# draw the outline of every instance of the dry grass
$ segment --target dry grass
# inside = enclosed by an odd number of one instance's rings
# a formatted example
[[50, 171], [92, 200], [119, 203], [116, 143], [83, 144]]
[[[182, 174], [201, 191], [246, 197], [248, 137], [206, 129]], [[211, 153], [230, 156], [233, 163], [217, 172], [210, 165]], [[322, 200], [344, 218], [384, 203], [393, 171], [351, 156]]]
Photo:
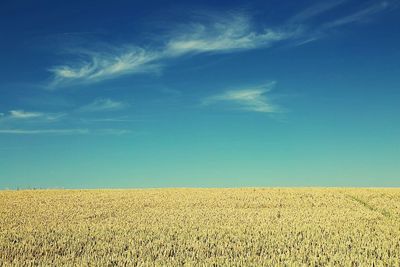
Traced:
[[0, 265], [34, 265], [57, 266], [61, 265], [122, 266], [165, 266], [194, 265], [198, 266], [223, 265], [252, 266], [256, 265], [311, 266], [331, 265], [342, 266], [400, 266], [400, 189], [258, 189], [170, 189], [136, 190], [68, 190], [0, 191]]

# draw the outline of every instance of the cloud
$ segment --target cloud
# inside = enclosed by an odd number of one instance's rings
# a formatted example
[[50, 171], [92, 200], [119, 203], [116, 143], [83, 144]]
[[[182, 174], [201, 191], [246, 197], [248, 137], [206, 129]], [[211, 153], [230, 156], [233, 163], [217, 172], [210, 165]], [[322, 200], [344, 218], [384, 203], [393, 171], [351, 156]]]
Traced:
[[121, 129], [97, 129], [93, 130], [87, 129], [73, 128], [75, 129], [0, 129], [0, 134], [4, 134], [25, 135], [85, 135], [89, 134], [110, 135], [120, 135], [127, 134], [132, 132], [131, 130]]
[[[348, 3], [352, 2], [348, 0], [331, 0], [317, 3], [305, 9], [289, 19], [288, 24], [298, 24], [303, 25], [304, 30], [301, 38], [296, 39], [291, 45], [298, 46], [316, 41], [330, 34], [332, 29], [339, 28], [352, 23], [356, 23], [368, 19], [373, 16], [384, 11], [395, 9], [399, 4], [398, 0], [378, 1], [369, 1], [362, 7], [359, 6], [357, 11], [352, 13], [329, 21], [325, 20], [321, 15]], [[308, 20], [318, 17], [321, 21], [314, 24]]]
[[[12, 110], [0, 117], [0, 134], [27, 135], [82, 135], [86, 134], [103, 135], [121, 135], [131, 133], [132, 131], [128, 129], [108, 128], [96, 128], [98, 127], [83, 128], [79, 127], [80, 120], [75, 117], [73, 113], [52, 113], [36, 112], [20, 110]], [[97, 99], [80, 110], [90, 112], [101, 111], [118, 110], [126, 107], [127, 104], [109, 99]], [[62, 124], [58, 123], [53, 124], [55, 128], [51, 128], [43, 127], [50, 121], [56, 121], [65, 116], [71, 124], [71, 122], [78, 128], [63, 128], [64, 120]], [[36, 129], [29, 128], [33, 125], [36, 125]], [[127, 122], [121, 117], [119, 121]], [[111, 118], [110, 120], [106, 120], [103, 122], [111, 122]], [[90, 119], [96, 120], [94, 117]], [[100, 119], [98, 122], [102, 122]]]
[[209, 17], [201, 23], [194, 23], [183, 26], [176, 26], [174, 31], [161, 37], [166, 40], [163, 45], [143, 47], [133, 45], [127, 45], [113, 47], [85, 49], [77, 49], [70, 51], [76, 60], [66, 64], [55, 66], [49, 69], [53, 76], [48, 88], [53, 88], [74, 83], [91, 83], [132, 73], [159, 72], [162, 63], [169, 59], [180, 57], [187, 54], [212, 53], [224, 53], [270, 46], [277, 42], [297, 37], [300, 33], [300, 28], [285, 28], [278, 29], [266, 28], [256, 31], [250, 17], [242, 14], [227, 14], [219, 16]]
[[79, 109], [80, 111], [89, 112], [110, 111], [120, 110], [125, 108], [128, 107], [128, 104], [110, 99], [106, 98], [100, 98], [96, 99], [91, 103], [87, 105], [82, 107]]
[[204, 23], [194, 23], [181, 27], [179, 32], [173, 34], [166, 47], [166, 53], [177, 56], [189, 53], [199, 53], [212, 52], [217, 53], [253, 49], [261, 47], [267, 47], [279, 41], [286, 40], [297, 36], [300, 32], [299, 28], [291, 29], [276, 29], [264, 28], [257, 32], [249, 17], [245, 15], [231, 14], [230, 16], [218, 17]]
[[157, 65], [150, 64], [160, 57], [155, 53], [139, 47], [133, 46], [128, 46], [124, 47], [115, 47], [100, 51], [75, 50], [74, 56], [82, 59], [77, 62], [70, 64], [55, 66], [48, 70], [53, 74], [53, 79], [49, 87], [52, 88], [70, 82], [94, 82], [103, 80], [130, 73], [145, 72], [155, 71]]
[[375, 3], [367, 7], [347, 16], [342, 17], [331, 22], [329, 22], [323, 25], [324, 28], [331, 28], [341, 26], [362, 20], [372, 15], [380, 12], [392, 7], [392, 3], [385, 1], [380, 1], [379, 3]]
[[276, 82], [272, 82], [265, 85], [234, 90], [228, 90], [221, 94], [216, 95], [205, 98], [202, 102], [203, 105], [227, 104], [236, 109], [255, 112], [270, 113], [275, 113], [280, 111], [279, 107], [271, 103], [271, 101], [267, 95], [268, 92], [272, 89]]
[[45, 114], [38, 112], [28, 112], [21, 110], [12, 110], [8, 113], [10, 113], [10, 118], [21, 119], [26, 119], [42, 117]]
[[66, 115], [63, 113], [48, 113], [38, 112], [19, 110], [10, 110], [8, 114], [0, 113], [0, 119], [4, 121], [27, 120], [38, 120], [51, 121], [55, 121], [64, 116]]
[[196, 17], [196, 21], [187, 23], [183, 25], [174, 25], [173, 30], [158, 35], [158, 39], [144, 46], [132, 44], [114, 45], [106, 45], [97, 43], [91, 47], [85, 49], [79, 48], [69, 48], [68, 52], [71, 57], [71, 61], [49, 68], [52, 76], [47, 88], [52, 89], [68, 85], [91, 83], [135, 73], [159, 73], [162, 68], [168, 60], [192, 54], [217, 53], [228, 53], [261, 48], [266, 48], [285, 41], [292, 41], [296, 46], [320, 39], [330, 29], [361, 20], [369, 16], [395, 6], [396, 1], [387, 1], [375, 2], [354, 13], [329, 22], [320, 22], [315, 26], [307, 20], [317, 17], [346, 3], [349, 0], [331, 0], [318, 3], [306, 8], [289, 19], [280, 26], [272, 27], [263, 27], [256, 25], [250, 16], [244, 13], [223, 13]]
[[[388, 9], [392, 9], [398, 6], [398, 0], [388, 0], [386, 1], [371, 1], [366, 4], [363, 8], [360, 8], [352, 14], [335, 19], [332, 21], [321, 24], [320, 29], [323, 29], [337, 27], [344, 25], [362, 20], [370, 16]], [[303, 23], [312, 18], [317, 17], [336, 8], [341, 5], [346, 4], [350, 0], [332, 0], [328, 1], [319, 2], [305, 9], [289, 19], [288, 23]]]
[[289, 19], [289, 23], [302, 23], [307, 20], [318, 16], [335, 8], [344, 3], [348, 1], [349, 0], [330, 0], [332, 1], [328, 1], [318, 2], [317, 4], [310, 6], [306, 8]]
[[132, 133], [132, 131], [131, 130], [123, 129], [115, 129], [109, 128], [111, 129], [103, 129], [97, 130], [94, 132], [95, 134], [104, 135], [123, 135]]
[[149, 120], [140, 119], [136, 119], [125, 117], [110, 117], [108, 118], [87, 118], [81, 119], [82, 122], [87, 123], [98, 123], [98, 122], [102, 123], [104, 122], [108, 123], [133, 122], [138, 122], [147, 121]]
[[86, 129], [0, 129], [0, 134], [9, 134], [26, 135], [47, 134], [72, 135], [70, 134], [88, 134], [90, 130]]

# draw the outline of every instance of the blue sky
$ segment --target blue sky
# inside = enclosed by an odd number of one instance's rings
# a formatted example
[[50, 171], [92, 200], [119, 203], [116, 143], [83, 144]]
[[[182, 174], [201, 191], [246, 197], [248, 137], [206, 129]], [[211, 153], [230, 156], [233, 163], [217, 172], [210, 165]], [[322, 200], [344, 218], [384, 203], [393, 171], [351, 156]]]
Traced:
[[0, 5], [0, 188], [61, 187], [72, 188], [121, 187], [176, 187], [299, 186], [400, 186], [400, 30], [400, 3], [396, 1], [365, 1], [343, 0], [321, 1], [181, 1], [18, 1], [4, 0]]

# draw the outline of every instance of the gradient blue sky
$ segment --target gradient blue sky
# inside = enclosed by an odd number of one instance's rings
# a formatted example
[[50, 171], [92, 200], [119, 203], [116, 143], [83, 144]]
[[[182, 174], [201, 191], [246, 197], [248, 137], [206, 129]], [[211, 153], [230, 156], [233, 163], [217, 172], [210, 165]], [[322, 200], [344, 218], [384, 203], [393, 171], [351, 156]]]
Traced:
[[400, 186], [400, 9], [398, 1], [361, 1], [343, 0], [321, 1], [243, 1], [41, 1], [3, 0], [0, 4], [0, 188], [55, 187], [78, 188], [111, 187], [170, 187], [302, 186]]

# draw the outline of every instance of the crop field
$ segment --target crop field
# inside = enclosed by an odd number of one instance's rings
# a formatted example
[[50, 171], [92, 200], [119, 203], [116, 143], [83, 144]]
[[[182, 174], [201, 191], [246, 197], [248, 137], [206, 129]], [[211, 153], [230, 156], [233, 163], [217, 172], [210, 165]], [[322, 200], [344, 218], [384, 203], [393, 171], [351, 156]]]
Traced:
[[286, 188], [248, 188], [244, 189], [146, 189], [124, 190], [40, 190], [0, 191], [0, 266], [22, 266], [36, 265], [43, 266], [73, 266], [77, 265], [98, 266], [301, 266], [400, 266], [400, 189]]

